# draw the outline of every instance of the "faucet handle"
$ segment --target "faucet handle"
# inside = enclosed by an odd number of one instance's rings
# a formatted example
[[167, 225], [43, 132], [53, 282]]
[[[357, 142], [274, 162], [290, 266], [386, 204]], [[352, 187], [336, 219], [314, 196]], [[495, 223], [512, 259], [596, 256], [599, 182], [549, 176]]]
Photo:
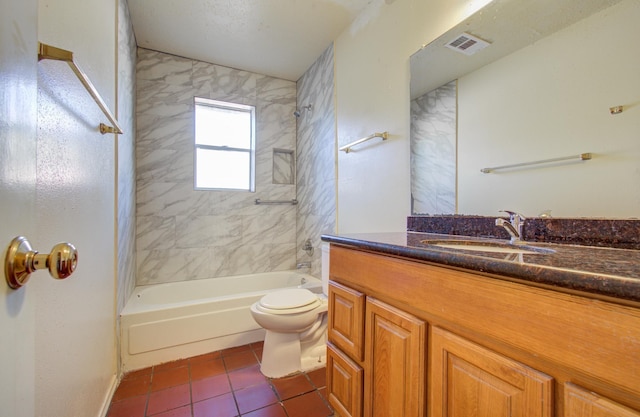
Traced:
[[526, 218], [526, 217], [519, 213], [513, 211], [507, 210], [500, 210], [500, 212], [503, 212], [509, 214], [510, 219], [513, 220], [517, 219], [521, 221], [525, 220]]

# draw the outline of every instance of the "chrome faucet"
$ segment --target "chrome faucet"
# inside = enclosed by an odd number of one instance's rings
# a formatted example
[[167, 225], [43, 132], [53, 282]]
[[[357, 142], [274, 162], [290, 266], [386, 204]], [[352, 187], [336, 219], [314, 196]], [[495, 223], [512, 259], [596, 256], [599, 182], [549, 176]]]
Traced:
[[501, 218], [497, 218], [495, 222], [496, 226], [500, 226], [504, 228], [509, 234], [511, 236], [510, 241], [511, 244], [517, 244], [521, 243], [523, 236], [522, 234], [525, 217], [518, 213], [511, 211], [505, 210], [501, 210], [509, 215], [509, 222]]

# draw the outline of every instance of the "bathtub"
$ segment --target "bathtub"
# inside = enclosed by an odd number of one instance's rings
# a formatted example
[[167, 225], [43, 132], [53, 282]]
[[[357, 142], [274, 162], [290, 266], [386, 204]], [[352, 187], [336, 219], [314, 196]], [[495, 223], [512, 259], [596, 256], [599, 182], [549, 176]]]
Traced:
[[303, 287], [317, 293], [322, 293], [321, 281], [313, 276], [295, 271], [275, 272], [188, 281], [136, 287], [120, 314], [121, 367], [124, 372], [151, 366], [161, 363], [263, 340], [265, 331], [253, 321], [249, 307], [267, 293], [284, 288]]

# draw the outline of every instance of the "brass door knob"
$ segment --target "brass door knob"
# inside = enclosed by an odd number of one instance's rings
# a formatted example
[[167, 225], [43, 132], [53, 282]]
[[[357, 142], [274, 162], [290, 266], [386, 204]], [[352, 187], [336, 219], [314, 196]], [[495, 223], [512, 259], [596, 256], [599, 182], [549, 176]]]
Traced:
[[28, 240], [25, 237], [19, 236], [12, 240], [7, 250], [5, 261], [5, 276], [7, 283], [11, 288], [16, 289], [24, 285], [28, 280], [32, 272], [41, 269], [48, 269], [52, 277], [56, 279], [63, 279], [71, 275], [77, 267], [78, 255], [76, 248], [71, 243], [59, 243], [54, 246], [49, 254], [41, 254], [33, 250]]

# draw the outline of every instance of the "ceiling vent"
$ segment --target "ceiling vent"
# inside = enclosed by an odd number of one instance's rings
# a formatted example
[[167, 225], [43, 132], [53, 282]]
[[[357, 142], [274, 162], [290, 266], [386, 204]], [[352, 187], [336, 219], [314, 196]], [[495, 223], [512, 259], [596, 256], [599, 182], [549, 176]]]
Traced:
[[474, 54], [490, 45], [491, 44], [481, 39], [467, 33], [463, 33], [446, 44], [446, 47], [469, 56]]

